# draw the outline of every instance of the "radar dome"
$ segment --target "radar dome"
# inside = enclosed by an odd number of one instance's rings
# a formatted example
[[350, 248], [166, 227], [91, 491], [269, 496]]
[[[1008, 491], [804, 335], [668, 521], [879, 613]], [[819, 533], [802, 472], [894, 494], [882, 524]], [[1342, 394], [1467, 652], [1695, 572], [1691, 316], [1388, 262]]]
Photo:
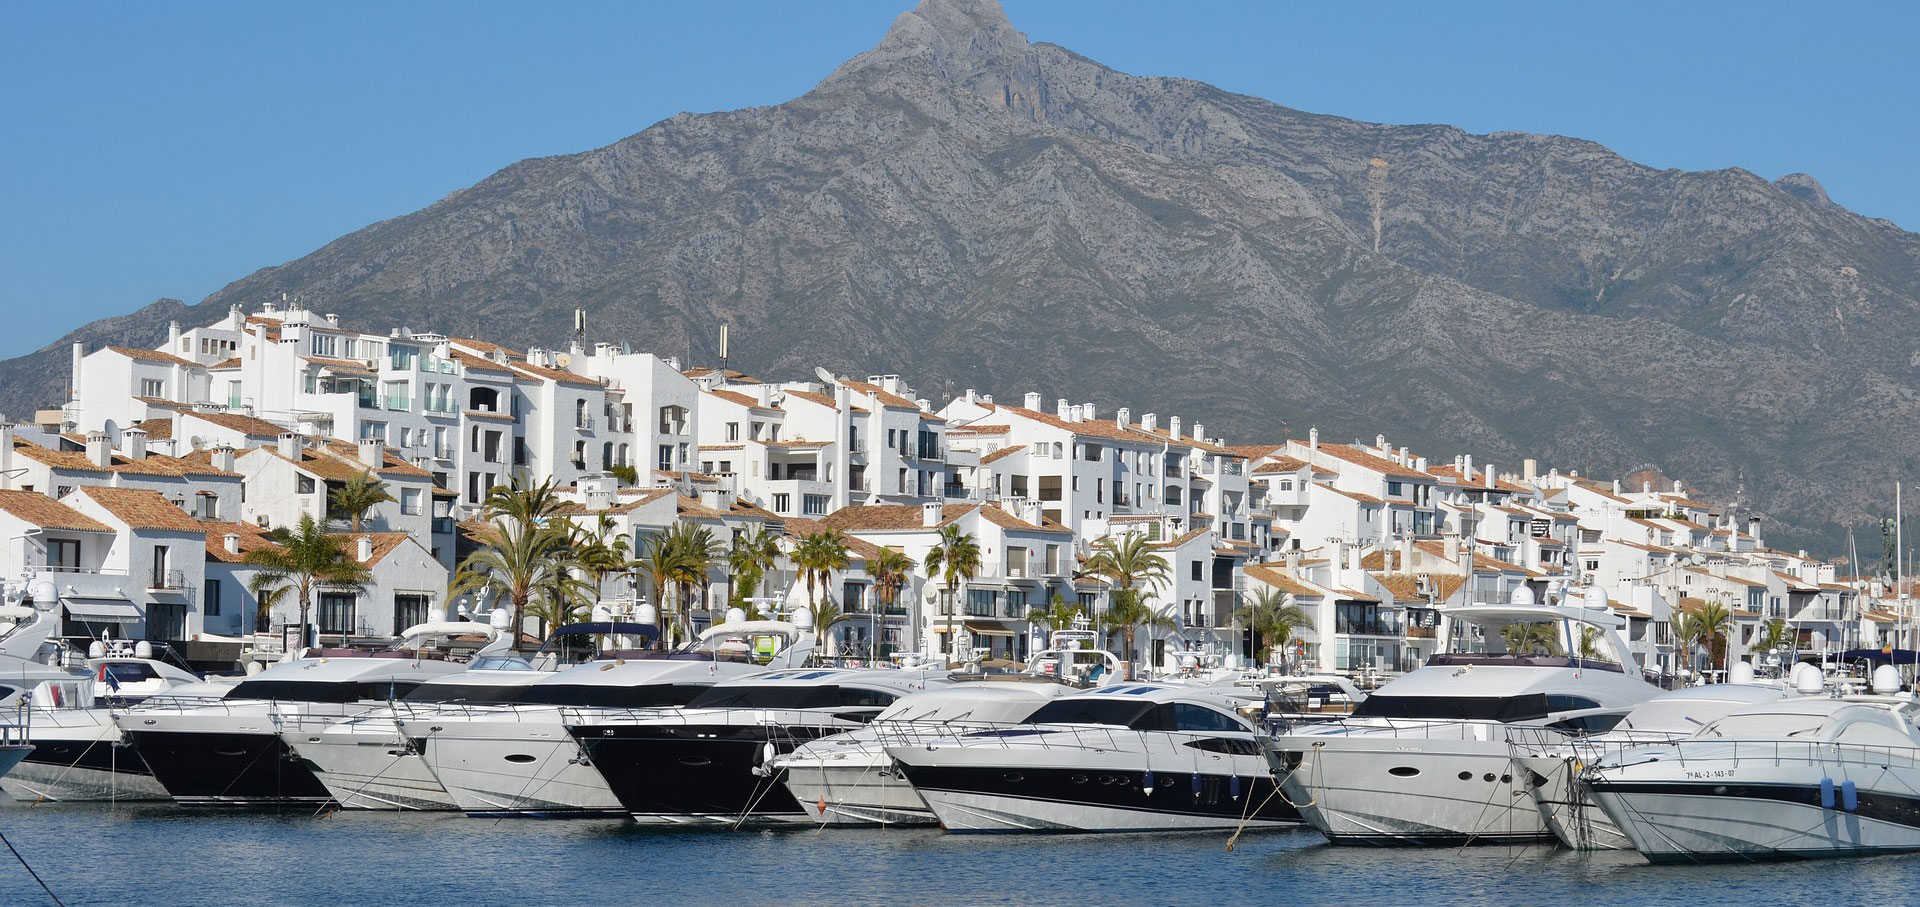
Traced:
[[742, 609], [737, 607], [730, 607], [725, 614], [725, 622], [730, 623], [744, 622], [747, 618], [746, 612]]
[[1755, 681], [1755, 668], [1751, 662], [1743, 660], [1734, 664], [1729, 673], [1729, 683], [1747, 684]]
[[490, 627], [496, 630], [504, 631], [510, 628], [512, 624], [512, 609], [495, 607], [488, 612]]
[[1878, 666], [1872, 673], [1872, 689], [1875, 694], [1889, 695], [1899, 692], [1901, 685], [1901, 679], [1897, 669], [1890, 664]]
[[43, 579], [32, 584], [28, 590], [36, 609], [44, 611], [52, 610], [58, 603], [59, 595], [57, 586], [49, 580]]
[[1824, 687], [1824, 679], [1820, 670], [1812, 665], [1803, 662], [1795, 664], [1791, 676], [1795, 690], [1803, 694], [1819, 694]]
[[1536, 604], [1535, 594], [1529, 585], [1521, 583], [1511, 591], [1509, 603], [1515, 605], [1532, 605]]
[[153, 648], [150, 642], [143, 640], [136, 643], [134, 647], [134, 657], [141, 659], [151, 659], [153, 656]]
[[1583, 604], [1585, 608], [1595, 610], [1607, 610], [1609, 603], [1609, 594], [1605, 588], [1597, 584], [1590, 584], [1583, 593]]
[[811, 629], [813, 625], [813, 616], [811, 610], [803, 606], [795, 609], [792, 613], [791, 622], [796, 625], [803, 628]]
[[658, 614], [656, 606], [646, 603], [642, 603], [634, 611], [636, 621], [643, 624], [657, 624]]

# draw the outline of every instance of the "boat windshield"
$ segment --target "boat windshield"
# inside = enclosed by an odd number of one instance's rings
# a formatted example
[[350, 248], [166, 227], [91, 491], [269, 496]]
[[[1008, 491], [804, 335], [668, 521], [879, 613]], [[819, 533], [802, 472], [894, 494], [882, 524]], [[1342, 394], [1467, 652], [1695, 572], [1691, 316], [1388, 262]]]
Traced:
[[240, 682], [225, 699], [230, 700], [252, 699], [296, 702], [343, 703], [367, 700], [389, 700], [405, 698], [422, 684], [416, 680], [400, 680], [325, 682], [256, 679]]
[[1484, 720], [1508, 723], [1540, 718], [1553, 713], [1599, 707], [1599, 702], [1585, 697], [1563, 694], [1530, 694], [1507, 697], [1401, 696], [1375, 693], [1357, 706], [1352, 714], [1357, 718], [1367, 717], [1436, 720]]
[[1831, 717], [1823, 714], [1790, 713], [1757, 713], [1730, 715], [1713, 722], [1702, 729], [1697, 736], [1704, 738], [1795, 738], [1818, 739]]
[[895, 693], [833, 685], [744, 685], [740, 686], [714, 687], [687, 703], [688, 708], [826, 709], [852, 707], [885, 707], [898, 698]]
[[514, 702], [527, 688], [527, 684], [438, 684], [428, 683], [420, 686], [405, 697], [405, 701], [412, 703], [454, 703], [458, 702], [498, 704]]
[[633, 709], [678, 707], [688, 704], [711, 687], [707, 684], [669, 683], [636, 685], [580, 684], [539, 684], [523, 688], [524, 692], [514, 701], [521, 704]]

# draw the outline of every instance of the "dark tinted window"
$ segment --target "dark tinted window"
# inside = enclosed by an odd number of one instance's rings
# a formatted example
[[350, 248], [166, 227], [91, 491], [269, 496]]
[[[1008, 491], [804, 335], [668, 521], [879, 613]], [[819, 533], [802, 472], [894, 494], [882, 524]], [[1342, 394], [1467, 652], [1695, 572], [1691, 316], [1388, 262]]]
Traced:
[[[1126, 700], [1068, 697], [1050, 702], [1034, 712], [1027, 721], [1033, 724], [1092, 724], [1130, 727], [1154, 708], [1152, 703]], [[1171, 716], [1167, 715], [1169, 730], [1171, 727]]]
[[686, 705], [710, 688], [704, 684], [653, 684], [626, 686], [574, 684], [543, 684], [529, 687], [515, 702], [526, 704], [614, 708], [666, 708]]
[[846, 707], [884, 707], [892, 704], [898, 696], [891, 692], [856, 688], [842, 688], [839, 693], [840, 705]]
[[1175, 703], [1174, 708], [1175, 729], [1183, 731], [1230, 732], [1247, 730], [1238, 720], [1219, 711], [1199, 705], [1186, 703]]
[[442, 703], [461, 702], [498, 704], [515, 702], [527, 689], [527, 685], [438, 684], [428, 683], [420, 686], [406, 697], [409, 702], [428, 703]]
[[1540, 718], [1552, 712], [1594, 707], [1595, 703], [1582, 697], [1536, 694], [1508, 697], [1421, 697], [1382, 695], [1376, 693], [1365, 700], [1354, 711], [1355, 717], [1374, 717], [1455, 720], [1485, 720], [1512, 722]]
[[101, 680], [113, 683], [128, 683], [145, 681], [158, 678], [159, 674], [152, 666], [142, 663], [110, 663], [102, 666]]
[[[689, 708], [828, 709], [864, 704], [857, 697], [867, 695], [865, 690], [845, 690], [835, 685], [802, 686], [797, 685], [715, 687], [688, 703]], [[852, 702], [842, 697], [847, 695], [856, 697]]]
[[420, 685], [417, 681], [320, 682], [275, 680], [249, 680], [239, 683], [226, 698], [329, 703], [342, 703], [366, 700], [383, 700], [404, 698]]

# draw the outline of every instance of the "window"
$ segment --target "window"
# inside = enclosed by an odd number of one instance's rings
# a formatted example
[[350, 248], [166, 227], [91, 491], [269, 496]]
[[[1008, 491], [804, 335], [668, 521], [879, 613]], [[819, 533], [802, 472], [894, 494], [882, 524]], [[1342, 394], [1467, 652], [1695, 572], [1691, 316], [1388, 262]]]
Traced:
[[77, 572], [80, 568], [80, 541], [75, 539], [50, 539], [47, 543], [47, 564], [54, 572]]
[[810, 516], [822, 516], [827, 513], [828, 497], [824, 495], [807, 494], [803, 496], [803, 515]]
[[362, 422], [360, 436], [361, 440], [378, 440], [385, 444], [388, 426], [386, 422], [372, 421]]
[[141, 395], [148, 397], [165, 397], [164, 381], [157, 379], [142, 379], [141, 384]]
[[572, 465], [577, 469], [584, 469], [586, 462], [586, 441], [576, 441], [574, 445], [571, 460]]
[[351, 593], [323, 591], [320, 595], [316, 618], [319, 626], [319, 633], [349, 633], [353, 631], [354, 612], [357, 596]]
[[423, 501], [424, 495], [421, 489], [401, 489], [401, 512], [406, 515], [419, 515], [423, 513]]
[[391, 346], [391, 362], [390, 369], [395, 370], [410, 370], [414, 367], [418, 353], [417, 349], [405, 346]]
[[165, 546], [155, 546], [152, 550], [152, 561], [150, 589], [172, 589], [177, 587], [170, 583], [171, 578], [169, 569], [170, 557], [170, 550]]
[[740, 423], [736, 422], [730, 422], [725, 424], [725, 439], [728, 441], [738, 441], [740, 437]]
[[1199, 581], [1203, 579], [1203, 565], [1201, 561], [1196, 560], [1191, 563], [1190, 575], [1192, 580]]
[[242, 388], [242, 382], [236, 381], [229, 381], [227, 384], [227, 394], [228, 406], [231, 408], [238, 408], [242, 407], [244, 398]]
[[395, 594], [393, 604], [394, 624], [393, 635], [398, 636], [407, 628], [426, 622], [429, 604], [429, 596], [421, 594]]
[[337, 355], [337, 338], [331, 334], [314, 333], [311, 339], [312, 355], [327, 357], [333, 357]]
[[774, 506], [773, 508], [775, 512], [784, 514], [790, 512], [790, 505], [791, 495], [786, 493], [777, 493], [773, 495]]
[[1404, 494], [1404, 484], [1399, 481], [1387, 481], [1387, 492], [1388, 496], [1400, 496]]
[[1186, 731], [1225, 732], [1243, 732], [1247, 729], [1237, 721], [1223, 713], [1199, 705], [1187, 703], [1173, 703], [1174, 723], [1175, 730]]
[[316, 482], [315, 478], [309, 475], [299, 475], [297, 482], [297, 493], [302, 494], [313, 494], [316, 490]]
[[207, 579], [206, 584], [205, 599], [203, 612], [205, 616], [210, 617], [222, 616], [222, 582], [218, 579]]
[[672, 445], [660, 445], [658, 448], [657, 467], [659, 470], [668, 471], [672, 469], [672, 460], [674, 449]]

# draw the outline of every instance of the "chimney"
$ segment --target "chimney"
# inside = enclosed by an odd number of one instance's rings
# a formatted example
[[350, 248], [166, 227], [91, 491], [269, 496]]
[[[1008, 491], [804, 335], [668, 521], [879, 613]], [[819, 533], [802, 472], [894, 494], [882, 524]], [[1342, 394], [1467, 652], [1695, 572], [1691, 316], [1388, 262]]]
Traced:
[[337, 314], [332, 313], [328, 313], [324, 316], [329, 325], [336, 326], [339, 324], [339, 318]]
[[357, 538], [356, 559], [362, 563], [367, 563], [371, 561], [373, 550], [373, 543], [370, 536], [362, 535]]
[[363, 438], [358, 441], [358, 457], [360, 462], [368, 468], [377, 469], [385, 466], [385, 446], [383, 440], [376, 438]]
[[132, 427], [123, 430], [121, 434], [122, 448], [129, 460], [144, 460], [147, 454], [148, 433], [143, 429]]
[[980, 402], [976, 390], [973, 388], [966, 388], [964, 396], [965, 403], [974, 404]]
[[81, 397], [81, 386], [82, 364], [85, 355], [84, 346], [81, 341], [74, 341], [71, 346], [70, 361], [70, 393], [72, 401], [79, 401]]
[[1488, 464], [1484, 470], [1485, 488], [1492, 489], [1496, 487], [1496, 469], [1492, 464]]
[[1461, 557], [1460, 535], [1453, 533], [1449, 533], [1444, 536], [1444, 557], [1451, 564], [1457, 564]]
[[1414, 462], [1414, 467], [1418, 472], [1427, 473], [1429, 465], [1427, 458], [1423, 457], [1417, 457]]
[[1097, 417], [1097, 412], [1095, 404], [1091, 403], [1082, 404], [1082, 420], [1087, 421], [1094, 421]]
[[1157, 414], [1153, 413], [1147, 413], [1142, 416], [1140, 426], [1142, 430], [1150, 433], [1158, 430], [1158, 421]]
[[0, 421], [0, 488], [9, 488], [13, 487], [16, 476], [13, 472], [15, 424], [10, 421]]
[[756, 386], [756, 401], [759, 406], [765, 408], [771, 408], [774, 389], [772, 385], [764, 383]]
[[168, 327], [168, 353], [178, 355], [181, 350], [180, 344], [181, 336], [181, 328], [178, 320], [171, 320]]
[[922, 522], [923, 528], [933, 528], [938, 526], [943, 518], [943, 504], [935, 502], [929, 502], [922, 505], [923, 515]]
[[1538, 460], [1530, 457], [1523, 460], [1523, 479], [1530, 484], [1538, 479]]
[[1404, 535], [1399, 540], [1399, 559], [1398, 568], [1399, 572], [1407, 572], [1411, 571], [1413, 547], [1413, 539], [1411, 535]]
[[230, 532], [225, 534], [223, 538], [224, 549], [230, 554], [240, 554], [240, 538], [239, 534]]
[[1384, 434], [1377, 434], [1375, 447], [1384, 454], [1390, 455], [1392, 451], [1387, 444], [1387, 440]]
[[211, 461], [214, 468], [223, 472], [233, 472], [235, 463], [235, 449], [223, 443], [215, 447], [212, 452]]
[[1122, 407], [1117, 410], [1116, 417], [1116, 426], [1123, 429], [1130, 427], [1130, 409], [1126, 407]]
[[1193, 426], [1192, 432], [1192, 436], [1195, 440], [1204, 441], [1208, 439], [1204, 431], [1204, 424], [1196, 422]]
[[111, 453], [109, 437], [105, 432], [96, 431], [86, 434], [86, 453], [89, 463], [98, 468], [105, 468], [111, 465]]
[[300, 436], [293, 432], [281, 432], [277, 438], [277, 451], [279, 455], [296, 463], [300, 461], [302, 444]]
[[1042, 406], [1042, 396], [1037, 392], [1029, 392], [1024, 395], [1023, 406], [1026, 409], [1039, 412]]
[[1027, 500], [1022, 503], [1020, 517], [1029, 524], [1037, 526], [1042, 525], [1044, 517], [1041, 502], [1033, 500]]
[[1622, 485], [1619, 479], [1612, 480], [1612, 492], [1615, 496], [1622, 494]]
[[993, 395], [980, 395], [979, 400], [980, 403], [990, 405], [994, 403]]
[[1683, 485], [1681, 480], [1675, 480], [1673, 483], [1673, 494], [1685, 496], [1684, 495]]
[[1182, 420], [1178, 415], [1169, 417], [1168, 424], [1168, 434], [1171, 439], [1177, 440], [1181, 438]]
[[1063, 421], [1071, 421], [1068, 401], [1064, 398], [1058, 398], [1056, 402], [1056, 409], [1055, 414], [1057, 418]]
[[1474, 470], [1473, 459], [1471, 455], [1465, 455], [1462, 457], [1461, 474], [1463, 482], [1470, 482], [1473, 478], [1475, 474]]
[[1317, 427], [1310, 427], [1308, 441], [1310, 460], [1317, 455], [1318, 449], [1318, 434]]

